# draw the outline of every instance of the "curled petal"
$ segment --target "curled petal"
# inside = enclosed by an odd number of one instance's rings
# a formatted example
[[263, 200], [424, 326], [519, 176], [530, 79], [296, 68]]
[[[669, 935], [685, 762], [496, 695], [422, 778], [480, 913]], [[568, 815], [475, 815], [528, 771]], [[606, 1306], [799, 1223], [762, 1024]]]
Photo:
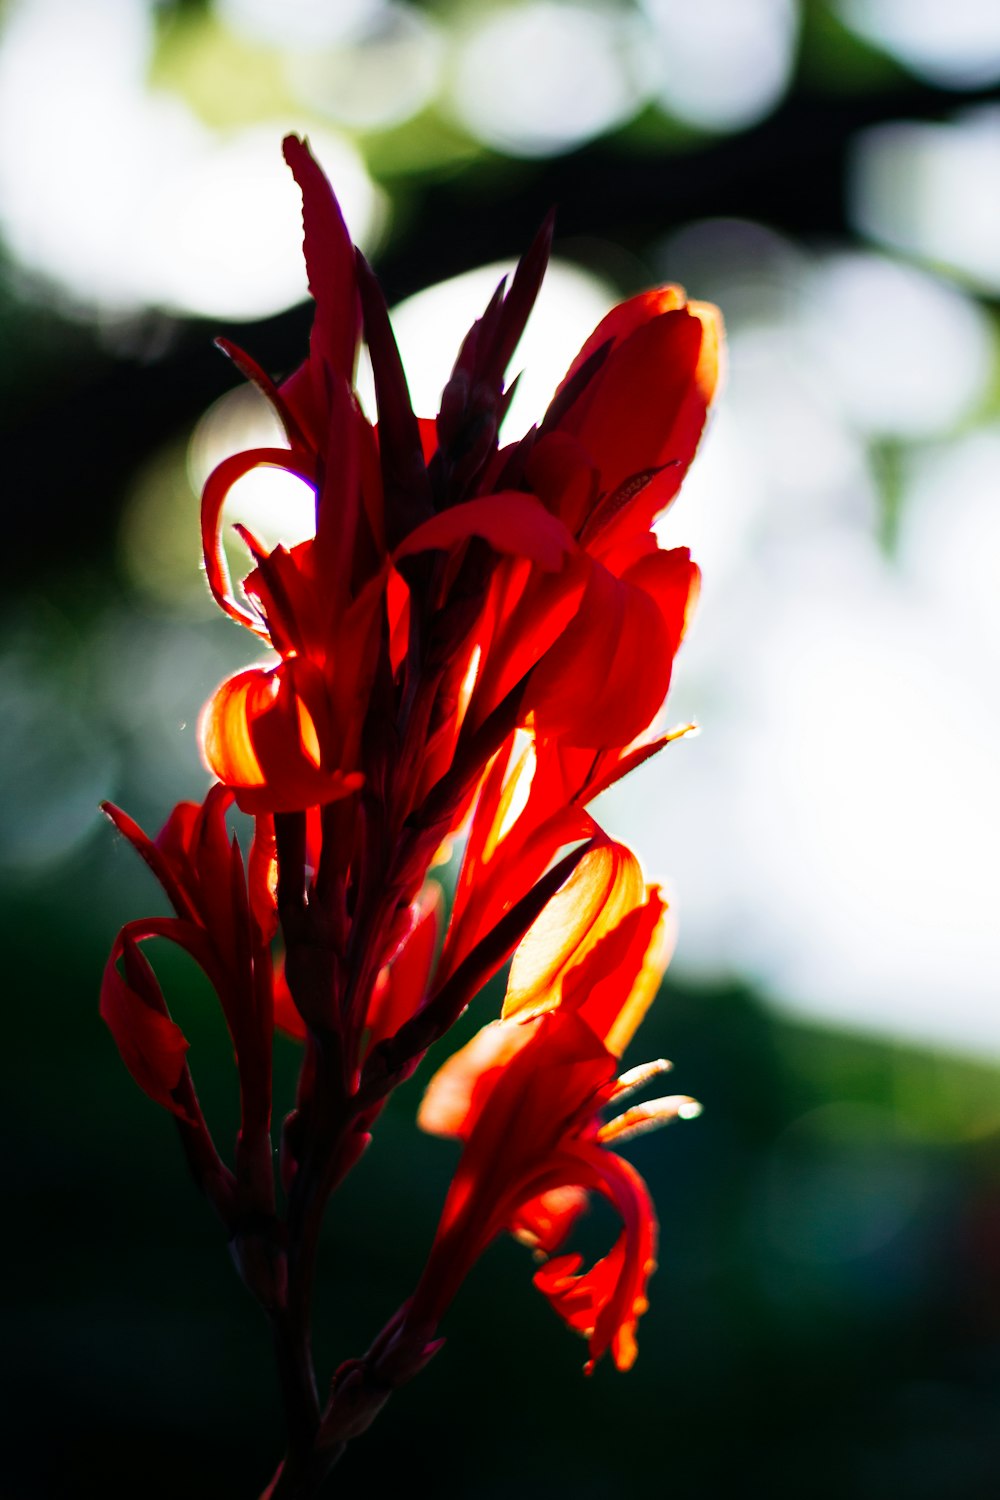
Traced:
[[518, 1208], [510, 1225], [513, 1236], [539, 1254], [549, 1256], [555, 1253], [566, 1240], [577, 1220], [589, 1207], [589, 1195], [585, 1189], [574, 1185], [564, 1185], [544, 1191]]
[[[126, 1067], [139, 1087], [155, 1102], [183, 1119], [194, 1122], [175, 1096], [183, 1074], [189, 1044], [178, 1026], [171, 1019], [158, 984], [134, 937], [125, 929], [120, 935], [105, 968], [101, 989], [100, 1013], [110, 1030]], [[117, 961], [120, 956], [124, 959], [125, 976], [118, 971]]]
[[272, 406], [284, 429], [289, 442], [294, 447], [304, 447], [305, 439], [274, 381], [248, 353], [223, 336], [219, 336], [214, 340], [216, 347], [230, 359], [245, 378], [254, 384]]
[[323, 769], [323, 746], [314, 714], [283, 664], [272, 670], [250, 668], [225, 681], [204, 709], [199, 728], [202, 751], [210, 771], [232, 790], [241, 809], [253, 814], [296, 811], [351, 795], [364, 781], [360, 773]]
[[427, 1109], [436, 1126], [461, 1135], [467, 1142], [447, 1200], [431, 1256], [413, 1302], [414, 1311], [436, 1322], [474, 1260], [502, 1227], [549, 1253], [559, 1250], [590, 1193], [599, 1192], [617, 1211], [623, 1230], [610, 1252], [585, 1272], [579, 1256], [558, 1255], [538, 1271], [535, 1281], [563, 1319], [589, 1340], [589, 1370], [608, 1348], [620, 1370], [635, 1361], [635, 1327], [646, 1306], [646, 1285], [654, 1267], [657, 1223], [645, 1184], [633, 1168], [598, 1143], [594, 1129], [596, 1114], [611, 1085], [609, 1054], [577, 1015], [558, 1011], [524, 1022], [502, 1021], [485, 1030], [433, 1084]]
[[197, 911], [189, 890], [185, 888], [183, 873], [177, 870], [173, 860], [160, 844], [170, 826], [180, 820], [190, 820], [197, 810], [196, 803], [182, 803], [177, 806], [157, 841], [151, 840], [133, 819], [121, 809], [108, 801], [100, 804], [107, 817], [128, 840], [153, 872], [180, 917], [197, 920]]
[[534, 1282], [563, 1320], [588, 1340], [590, 1357], [584, 1369], [589, 1375], [602, 1355], [609, 1350], [619, 1371], [630, 1369], [637, 1355], [635, 1334], [639, 1318], [648, 1309], [647, 1286], [656, 1265], [657, 1220], [645, 1182], [629, 1163], [609, 1152], [582, 1142], [567, 1152], [566, 1169], [568, 1179], [579, 1187], [597, 1190], [613, 1204], [624, 1226], [610, 1252], [583, 1272], [580, 1255], [562, 1255], [548, 1261], [534, 1276]]

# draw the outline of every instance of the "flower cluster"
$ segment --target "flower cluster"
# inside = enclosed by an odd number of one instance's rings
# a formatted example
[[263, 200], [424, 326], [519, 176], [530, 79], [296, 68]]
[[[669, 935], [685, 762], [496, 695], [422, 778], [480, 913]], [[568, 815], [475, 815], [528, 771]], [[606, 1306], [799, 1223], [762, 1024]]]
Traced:
[[[659, 1062], [617, 1078], [618, 1061], [658, 987], [668, 950], [667, 908], [630, 851], [606, 837], [586, 808], [593, 798], [672, 738], [652, 733], [699, 581], [687, 549], [661, 550], [651, 524], [676, 493], [699, 440], [716, 381], [721, 331], [717, 313], [670, 286], [631, 299], [605, 318], [574, 360], [542, 420], [515, 444], [499, 438], [511, 391], [505, 375], [545, 272], [550, 222], [463, 340], [435, 420], [415, 417], [383, 298], [370, 269], [352, 246], [334, 195], [304, 142], [288, 137], [284, 154], [303, 194], [305, 255], [315, 314], [307, 360], [280, 385], [231, 344], [222, 347], [273, 404], [288, 443], [227, 458], [208, 479], [201, 508], [206, 580], [221, 608], [271, 647], [272, 661], [239, 672], [219, 686], [200, 719], [203, 755], [216, 781], [202, 805], [181, 804], [153, 842], [119, 809], [107, 811], [160, 880], [175, 914], [125, 926], [106, 967], [101, 1009], [135, 1082], [176, 1117], [193, 1171], [227, 1226], [239, 1271], [276, 1322], [291, 1453], [273, 1493], [297, 1493], [288, 1476], [368, 1424], [374, 1365], [386, 1390], [426, 1360], [439, 1319], [474, 1259], [501, 1230], [510, 1229], [545, 1257], [534, 1281], [559, 1314], [588, 1339], [591, 1364], [608, 1349], [619, 1368], [630, 1365], [655, 1250], [656, 1220], [643, 1182], [611, 1145], [692, 1105], [678, 1096], [637, 1105], [603, 1124], [601, 1110], [666, 1066]], [[310, 1283], [319, 1223], [330, 1192], [359, 1158], [387, 1096], [513, 955], [503, 1014], [443, 1067], [426, 1092], [420, 1123], [465, 1145], [417, 1291], [365, 1358], [339, 1372], [324, 1413], [307, 1356]], [[241, 1086], [241, 1128], [232, 1168], [222, 1163], [197, 1103], [186, 1050], [141, 945], [151, 937], [169, 938], [195, 958], [216, 991], [232, 1036]], [[236, 479], [264, 464], [302, 477], [315, 492], [315, 535], [296, 546], [268, 549], [239, 527], [255, 566], [236, 590], [220, 543], [225, 500]], [[304, 1041], [296, 1106], [281, 1131], [281, 1211], [271, 1170], [271, 1046], [275, 1023]], [[623, 1230], [607, 1255], [587, 1269], [563, 1245], [591, 1192], [617, 1209]], [[361, 338], [371, 353], [379, 421], [366, 419], [352, 385]], [[429, 873], [462, 837], [464, 844], [449, 916]], [[231, 802], [255, 820], [248, 860], [225, 824]]]

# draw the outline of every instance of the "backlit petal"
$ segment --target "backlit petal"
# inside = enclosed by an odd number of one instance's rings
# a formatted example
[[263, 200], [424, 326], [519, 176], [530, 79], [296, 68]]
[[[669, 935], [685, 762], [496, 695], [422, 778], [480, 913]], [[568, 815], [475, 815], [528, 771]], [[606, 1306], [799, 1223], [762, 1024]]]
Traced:
[[258, 467], [276, 467], [312, 482], [312, 473], [301, 454], [295, 455], [289, 450], [278, 448], [257, 448], [238, 453], [223, 460], [213, 471], [206, 482], [202, 497], [201, 512], [201, 533], [206, 576], [212, 594], [221, 608], [235, 620], [266, 640], [268, 633], [259, 617], [246, 609], [235, 598], [221, 538], [222, 512], [228, 494], [237, 480]]
[[205, 708], [199, 728], [202, 751], [209, 769], [233, 791], [242, 810], [253, 813], [294, 811], [346, 797], [363, 784], [361, 773], [322, 769], [318, 763], [319, 751], [315, 720], [309, 706], [288, 683], [281, 667], [269, 670], [251, 668], [223, 682]]
[[[190, 1118], [173, 1096], [180, 1082], [189, 1044], [178, 1026], [171, 1019], [152, 971], [132, 938], [122, 933], [106, 965], [101, 988], [100, 1014], [110, 1029], [125, 1065], [139, 1087], [155, 1102], [184, 1119]], [[116, 961], [120, 954], [125, 959], [127, 978], [119, 973]]]
[[528, 558], [546, 572], [558, 571], [574, 546], [572, 537], [558, 518], [550, 514], [535, 496], [519, 491], [506, 491], [458, 504], [440, 513], [415, 528], [395, 551], [394, 562], [428, 549], [449, 551], [475, 535], [486, 540], [495, 551]]
[[555, 1007], [561, 1002], [564, 977], [627, 913], [645, 901], [646, 885], [638, 860], [626, 846], [609, 841], [598, 845], [585, 856], [568, 882], [552, 898], [521, 943], [512, 963], [503, 1010], [504, 1017], [524, 1016]]

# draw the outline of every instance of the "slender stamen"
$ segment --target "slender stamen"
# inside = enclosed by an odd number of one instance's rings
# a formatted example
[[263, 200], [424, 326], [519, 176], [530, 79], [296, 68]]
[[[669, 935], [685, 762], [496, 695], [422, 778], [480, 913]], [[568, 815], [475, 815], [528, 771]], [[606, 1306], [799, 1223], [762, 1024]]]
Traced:
[[612, 1142], [619, 1144], [678, 1119], [695, 1119], [703, 1112], [700, 1103], [689, 1096], [675, 1095], [652, 1100], [629, 1108], [623, 1114], [608, 1122], [598, 1131], [598, 1139], [603, 1145]]
[[672, 1070], [673, 1064], [668, 1060], [661, 1058], [637, 1066], [625, 1072], [619, 1077], [610, 1094], [609, 1100], [617, 1101], [635, 1092], [643, 1087], [655, 1077]]

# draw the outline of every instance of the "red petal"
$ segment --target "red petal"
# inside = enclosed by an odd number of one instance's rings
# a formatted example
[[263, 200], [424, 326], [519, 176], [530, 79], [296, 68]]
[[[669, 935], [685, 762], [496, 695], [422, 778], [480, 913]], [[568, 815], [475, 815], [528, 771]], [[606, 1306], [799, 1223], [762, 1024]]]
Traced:
[[278, 922], [276, 903], [276, 890], [277, 872], [275, 839], [273, 821], [268, 815], [261, 815], [256, 818], [254, 839], [251, 845], [247, 877], [249, 903], [262, 942], [269, 943], [276, 933]]
[[583, 1273], [579, 1255], [560, 1256], [550, 1261], [535, 1274], [534, 1282], [569, 1326], [587, 1338], [591, 1357], [585, 1368], [588, 1374], [609, 1347], [618, 1370], [630, 1369], [637, 1355], [635, 1335], [638, 1320], [648, 1308], [647, 1286], [656, 1264], [657, 1222], [647, 1187], [635, 1169], [614, 1153], [579, 1142], [567, 1152], [566, 1168], [567, 1180], [602, 1193], [620, 1213], [624, 1227], [610, 1252]]
[[495, 629], [485, 634], [482, 660], [467, 720], [472, 728], [482, 723], [487, 716], [555, 644], [580, 611], [592, 564], [585, 553], [577, 552], [569, 556], [559, 573], [544, 573], [530, 568], [526, 560], [510, 558], [498, 567], [492, 581], [488, 609], [494, 616]]
[[523, 1017], [559, 1006], [567, 976], [627, 914], [645, 901], [648, 889], [636, 856], [623, 844], [608, 841], [597, 845], [585, 855], [575, 872], [548, 903], [519, 946], [512, 963], [502, 1013], [504, 1017]]
[[638, 328], [664, 313], [683, 307], [686, 301], [684, 290], [679, 285], [667, 285], [643, 292], [614, 307], [600, 322], [579, 351], [558, 389], [557, 393], [563, 389], [592, 355], [606, 343], [610, 343], [613, 349]]
[[562, 419], [558, 430], [576, 435], [601, 477], [601, 489], [609, 494], [641, 471], [663, 469], [613, 521], [611, 531], [633, 528], [644, 530], [675, 494], [695, 451], [718, 378], [721, 326], [715, 309], [694, 303], [637, 322], [630, 303], [620, 310], [615, 347], [596, 376]]
[[275, 964], [273, 983], [274, 1025], [296, 1041], [304, 1041], [307, 1034], [306, 1025], [292, 998], [285, 975], [283, 958]]
[[248, 353], [225, 337], [220, 336], [215, 339], [216, 345], [235, 365], [244, 377], [256, 386], [273, 407], [284, 429], [290, 445], [294, 447], [304, 447], [304, 436], [282, 397], [277, 385]]
[[391, 1036], [417, 1011], [425, 998], [428, 981], [437, 945], [442, 903], [440, 887], [431, 882], [409, 909], [407, 930], [383, 971], [386, 979], [368, 1010], [367, 1023], [370, 1033], [370, 1047]]
[[350, 381], [353, 375], [361, 324], [360, 303], [356, 286], [354, 249], [341, 210], [328, 179], [312, 155], [307, 142], [289, 134], [283, 141], [283, 155], [302, 193], [303, 205], [304, 252], [310, 292], [317, 304], [311, 342], [311, 357], [317, 356], [335, 372]]
[[585, 1189], [572, 1185], [566, 1185], [547, 1190], [519, 1207], [510, 1227], [515, 1237], [536, 1251], [550, 1256], [564, 1243], [576, 1221], [588, 1206], [589, 1196]]
[[[186, 1120], [191, 1119], [173, 1096], [182, 1076], [188, 1043], [180, 1029], [170, 1018], [157, 982], [134, 940], [122, 933], [105, 968], [101, 990], [100, 1013], [110, 1029], [126, 1067], [139, 1087], [155, 1102]], [[128, 979], [119, 974], [116, 961], [119, 955], [124, 956]]]
[[662, 702], [672, 669], [655, 602], [642, 590], [616, 578], [598, 564], [594, 564], [579, 611], [533, 672], [524, 707], [533, 709], [539, 734], [562, 737], [569, 744], [599, 748], [627, 743], [648, 726]]
[[467, 1138], [474, 1122], [472, 1103], [475, 1091], [490, 1074], [510, 1061], [529, 1041], [533, 1033], [532, 1026], [510, 1021], [494, 1021], [482, 1029], [439, 1068], [427, 1086], [417, 1117], [417, 1124], [427, 1133], [447, 1137]]
[[202, 751], [210, 770], [233, 791], [242, 810], [252, 813], [297, 811], [349, 795], [363, 783], [360, 773], [321, 769], [322, 742], [318, 739], [315, 722], [302, 697], [294, 690], [286, 670], [290, 663], [269, 671], [252, 667], [221, 684], [203, 712], [199, 728]]
[[475, 535], [485, 539], [494, 550], [530, 559], [544, 571], [555, 572], [559, 570], [574, 547], [573, 539], [561, 521], [549, 513], [535, 496], [519, 491], [504, 491], [494, 495], [464, 502], [438, 514], [416, 528], [396, 550], [393, 561], [427, 550], [451, 550]]
[[562, 1004], [575, 1012], [591, 1027], [612, 1054], [621, 1057], [659, 989], [673, 942], [673, 929], [668, 910], [656, 887], [651, 888], [645, 903], [625, 913], [614, 926], [608, 926], [601, 937], [566, 975], [562, 987]]

